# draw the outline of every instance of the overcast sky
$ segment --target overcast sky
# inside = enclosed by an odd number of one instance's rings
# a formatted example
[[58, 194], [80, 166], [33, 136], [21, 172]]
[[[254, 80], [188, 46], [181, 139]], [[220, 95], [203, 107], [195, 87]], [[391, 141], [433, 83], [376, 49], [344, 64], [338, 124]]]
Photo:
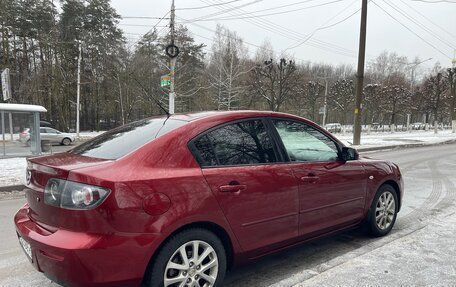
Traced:
[[[236, 32], [247, 42], [252, 44], [247, 46], [251, 54], [255, 53], [257, 48], [253, 45], [261, 45], [266, 39], [270, 41], [278, 54], [284, 50], [298, 60], [336, 64], [346, 63], [356, 65], [358, 48], [361, 0], [281, 0], [176, 0], [176, 18], [178, 22], [199, 18], [203, 20], [214, 18], [219, 20], [201, 21], [186, 24], [197, 42], [206, 43], [209, 49], [215, 25], [219, 23]], [[438, 60], [443, 67], [450, 67], [456, 47], [456, 0], [375, 0], [368, 4], [367, 62], [385, 50], [395, 52], [412, 60], [417, 56], [422, 60], [433, 59], [422, 64], [421, 70], [430, 69]], [[112, 5], [122, 17], [139, 16], [162, 17], [170, 10], [171, 0], [138, 0], [132, 1], [112, 0]], [[121, 27], [132, 42], [158, 23], [158, 19], [122, 19]], [[229, 4], [197, 9], [178, 10], [182, 8], [202, 7], [223, 2], [230, 2]], [[170, 22], [164, 19], [156, 28], [163, 33], [169, 31], [164, 25]], [[307, 42], [292, 49], [290, 48], [312, 36]], [[225, 20], [233, 17], [245, 19]], [[319, 31], [318, 28], [333, 26]], [[263, 15], [281, 13], [281, 14], [265, 16]], [[392, 15], [386, 14], [381, 8]], [[226, 11], [222, 15], [219, 11]], [[215, 13], [220, 14], [211, 17]]]

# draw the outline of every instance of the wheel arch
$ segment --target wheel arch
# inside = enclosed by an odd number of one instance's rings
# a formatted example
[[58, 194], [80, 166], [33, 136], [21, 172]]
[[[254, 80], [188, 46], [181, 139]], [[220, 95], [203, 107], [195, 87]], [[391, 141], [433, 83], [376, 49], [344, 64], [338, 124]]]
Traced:
[[401, 195], [400, 188], [397, 182], [393, 180], [388, 180], [384, 182], [379, 186], [379, 188], [384, 185], [391, 185], [393, 187], [397, 197], [398, 201], [398, 212], [400, 211], [402, 204], [402, 200]]
[[153, 254], [149, 260], [144, 276], [144, 280], [149, 280], [148, 276], [150, 268], [152, 268], [153, 263], [156, 257], [165, 244], [168, 242], [171, 237], [185, 230], [197, 228], [205, 229], [212, 232], [221, 240], [223, 245], [225, 249], [227, 261], [227, 267], [228, 271], [233, 265], [234, 261], [234, 250], [231, 238], [224, 228], [217, 224], [212, 222], [204, 221], [195, 222], [184, 225], [175, 230], [171, 233], [162, 241]]
[[68, 139], [70, 142], [71, 144], [73, 142], [71, 138], [66, 136], [67, 137], [64, 137], [61, 141], [62, 145], [64, 141], [66, 139]]

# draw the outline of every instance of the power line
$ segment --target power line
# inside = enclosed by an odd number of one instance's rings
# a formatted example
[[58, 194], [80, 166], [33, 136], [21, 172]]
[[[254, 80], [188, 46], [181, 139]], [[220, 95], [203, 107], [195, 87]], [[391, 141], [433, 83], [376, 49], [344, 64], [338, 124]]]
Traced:
[[[286, 27], [281, 26], [274, 23], [265, 19], [243, 19], [246, 21], [267, 31], [274, 33], [283, 37], [296, 41], [303, 40], [301, 39], [309, 35], [304, 35], [298, 32], [292, 30]], [[320, 40], [315, 39], [306, 45], [311, 46], [334, 53], [350, 57], [355, 57], [356, 52], [338, 46], [330, 43], [325, 42]], [[236, 16], [239, 13], [235, 12], [228, 12], [232, 15]], [[242, 12], [246, 12], [243, 10], [238, 8]], [[207, 1], [202, 0], [203, 2], [208, 3]]]
[[[224, 4], [230, 8], [231, 9], [224, 9], [220, 7], [214, 6], [217, 9], [222, 9], [221, 11], [206, 15], [193, 19], [194, 21], [204, 19], [206, 18], [218, 16], [223, 14], [228, 13], [234, 10], [240, 9], [263, 1], [264, 0], [255, 0], [248, 3], [238, 6], [233, 6], [228, 4]], [[202, 0], [203, 3], [214, 5], [214, 3], [210, 2], [204, 1]], [[224, 2], [222, 2], [215, 3], [216, 4], [220, 4]]]
[[143, 16], [123, 16], [122, 19], [148, 19], [157, 20], [170, 19], [168, 18], [164, 18], [167, 16], [163, 17], [159, 17]]
[[[163, 17], [162, 16], [158, 22], [157, 20], [157, 22], [149, 31], [144, 34], [145, 35], [156, 29], [156, 28], [166, 16], [167, 17], [171, 12], [172, 11], [168, 11]], [[141, 38], [140, 37], [137, 41], [129, 45], [127, 48], [128, 49], [135, 45], [139, 42]]]
[[451, 33], [447, 30], [434, 22], [425, 15], [420, 12], [412, 6], [406, 3], [405, 1], [401, 0], [400, 0], [401, 2], [414, 11], [420, 15], [432, 24], [440, 29], [452, 37], [456, 39], [456, 37], [455, 35]]
[[[306, 10], [310, 9], [324, 6], [329, 5], [335, 3], [345, 1], [343, 0], [334, 0], [332, 1], [318, 4], [306, 7], [290, 10], [258, 15], [251, 15], [252, 14], [260, 12], [258, 11], [245, 13], [239, 15], [240, 17], [215, 18], [209, 18], [209, 19], [205, 17], [202, 19], [196, 21], [215, 21], [234, 20], [247, 19], [264, 17], [278, 15]], [[250, 15], [252, 16], [242, 16], [244, 15]], [[268, 10], [270, 9], [265, 9]]]
[[316, 32], [333, 27], [347, 20], [352, 17], [356, 14], [361, 10], [361, 8], [357, 10], [353, 13], [351, 14], [347, 17], [337, 22], [330, 25], [324, 26], [328, 23], [343, 13], [355, 3], [359, 1], [357, 0], [353, 2], [341, 11], [326, 21], [323, 25], [316, 29], [304, 40], [290, 47], [285, 50], [286, 51], [290, 49], [293, 49], [300, 46], [305, 43], [309, 40], [314, 36]]
[[[245, 19], [244, 21], [248, 22], [265, 30], [295, 41], [299, 41], [308, 36], [304, 34], [297, 32], [288, 28], [277, 24], [271, 21], [264, 19]], [[350, 50], [333, 44], [316, 39], [313, 39], [307, 45], [316, 47], [322, 49], [326, 50], [330, 49], [331, 52], [336, 53], [338, 51], [345, 54], [345, 56], [353, 57], [357, 53]], [[244, 10], [240, 9], [240, 11], [245, 12]], [[237, 16], [239, 13], [234, 12]], [[352, 55], [346, 55], [350, 53]], [[234, 13], [232, 12], [230, 14]]]
[[424, 42], [433, 48], [441, 54], [447, 58], [449, 58], [451, 61], [451, 58], [435, 46], [423, 38], [411, 29], [396, 18], [391, 14], [384, 9], [382, 7], [372, 0], [370, 1], [374, 4], [385, 13], [402, 26], [408, 30]]
[[[149, 27], [152, 25], [140, 24], [123, 24], [119, 23], [118, 25], [122, 26], [131, 27]], [[157, 25], [156, 27], [164, 27], [164, 26], [160, 25], [160, 26]], [[165, 28], [166, 27], [168, 26], [165, 26]]]
[[[274, 50], [272, 49], [265, 49], [264, 47], [257, 44], [254, 44], [247, 41], [243, 40], [244, 43], [250, 46], [257, 47], [255, 48], [261, 49], [268, 52], [274, 52]], [[189, 24], [193, 25], [202, 29], [215, 33], [216, 31], [206, 27], [199, 24], [190, 22]], [[330, 48], [324, 48], [319, 46], [315, 44], [308, 44], [311, 46], [329, 51], [330, 52], [335, 53], [335, 51], [331, 50], [328, 49]], [[338, 54], [350, 57], [353, 56], [349, 54], [345, 54], [342, 52], [337, 52]], [[202, 37], [201, 35], [194, 34], [196, 35], [206, 39], [213, 40], [211, 39], [206, 37]], [[300, 59], [297, 60], [305, 61], [306, 60]], [[181, 19], [185, 20], [185, 19], [178, 17]]]
[[384, 0], [385, 4], [386, 4], [399, 13], [416, 25], [425, 31], [438, 40], [452, 49], [454, 49], [455, 46], [451, 43], [440, 37], [433, 31], [428, 28], [418, 21], [416, 20], [406, 12], [402, 10], [402, 9], [391, 3], [387, 0]]
[[416, 2], [431, 3], [449, 3], [456, 4], [456, 2], [455, 1], [445, 0], [438, 0], [434, 1], [430, 0], [409, 0], [412, 1]]
[[203, 6], [197, 7], [193, 7], [179, 8], [174, 9], [176, 10], [192, 10], [203, 9], [211, 7], [226, 5], [232, 3], [242, 1], [244, 0], [231, 0], [233, 1], [229, 1], [222, 3], [215, 4]]
[[278, 6], [270, 8], [259, 10], [253, 12], [245, 13], [245, 15], [247, 14], [251, 14], [255, 13], [264, 12], [272, 10], [276, 10], [277, 9], [289, 7], [298, 5], [311, 2], [317, 1], [319, 0], [304, 0], [306, 1], [302, 1], [293, 3], [280, 6]]

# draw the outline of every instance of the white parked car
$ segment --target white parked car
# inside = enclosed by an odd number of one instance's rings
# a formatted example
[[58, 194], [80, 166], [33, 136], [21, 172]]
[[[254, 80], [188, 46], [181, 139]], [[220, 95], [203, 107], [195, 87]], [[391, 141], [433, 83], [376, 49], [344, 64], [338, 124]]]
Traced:
[[325, 125], [325, 129], [330, 132], [333, 133], [338, 133], [342, 131], [342, 125], [339, 123], [329, 123]]
[[[53, 128], [45, 127], [40, 127], [40, 136], [42, 141], [47, 141], [53, 144], [69, 145], [75, 141], [75, 137], [71, 134], [61, 132]], [[30, 141], [30, 128], [26, 128], [23, 132], [20, 133], [19, 138], [20, 136], [20, 141], [24, 143], [29, 143]]]

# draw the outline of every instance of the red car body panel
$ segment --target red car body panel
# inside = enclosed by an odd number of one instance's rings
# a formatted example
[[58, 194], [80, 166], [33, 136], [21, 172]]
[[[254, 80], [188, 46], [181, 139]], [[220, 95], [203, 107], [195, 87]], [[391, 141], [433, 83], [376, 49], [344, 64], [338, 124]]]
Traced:
[[[391, 163], [364, 158], [349, 162], [292, 163], [288, 162], [230, 167], [201, 168], [189, 148], [188, 143], [202, 132], [227, 122], [254, 117], [276, 117], [301, 121], [320, 130], [316, 124], [302, 118], [286, 114], [267, 112], [242, 111], [238, 112], [213, 112], [172, 116], [188, 123], [149, 142], [138, 149], [116, 160], [107, 160], [66, 153], [28, 159], [28, 167], [31, 177], [27, 193], [27, 203], [14, 217], [18, 235], [31, 244], [33, 256], [31, 261], [36, 268], [54, 280], [74, 286], [138, 286], [152, 257], [161, 245], [170, 235], [186, 226], [194, 224], [206, 224], [226, 234], [230, 251], [235, 264], [254, 258], [290, 245], [359, 223], [366, 215], [378, 187], [386, 181], [396, 183], [402, 196], [402, 183], [398, 168]], [[44, 203], [43, 190], [49, 178], [58, 178], [106, 188], [111, 192], [100, 206], [90, 210], [72, 210], [49, 206]], [[308, 180], [308, 175], [318, 176], [318, 181]], [[325, 131], [321, 131], [342, 146], [340, 142]], [[228, 186], [234, 183], [238, 189]], [[367, 180], [372, 175], [375, 179]]]
[[338, 226], [358, 222], [363, 218], [366, 195], [366, 189], [367, 179], [363, 165], [355, 160], [351, 162], [329, 162], [307, 163], [299, 163], [291, 165], [295, 175], [299, 180], [299, 215], [299, 230], [301, 236], [312, 237], [324, 233], [331, 229], [337, 228]]
[[[267, 165], [236, 167], [208, 168], [203, 170], [204, 176], [216, 197], [225, 216], [230, 224], [243, 251], [249, 252], [260, 248], [287, 240], [298, 236], [298, 188], [291, 169], [285, 165], [279, 164], [275, 165]], [[221, 191], [220, 187], [227, 186], [234, 181], [244, 190]]]

